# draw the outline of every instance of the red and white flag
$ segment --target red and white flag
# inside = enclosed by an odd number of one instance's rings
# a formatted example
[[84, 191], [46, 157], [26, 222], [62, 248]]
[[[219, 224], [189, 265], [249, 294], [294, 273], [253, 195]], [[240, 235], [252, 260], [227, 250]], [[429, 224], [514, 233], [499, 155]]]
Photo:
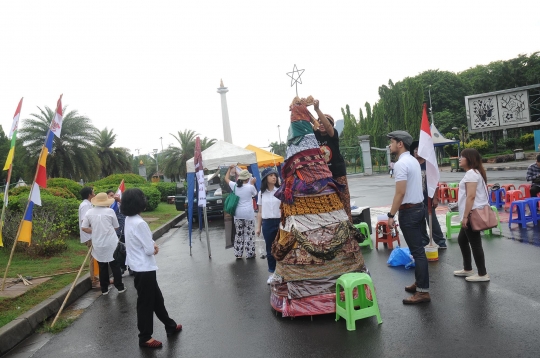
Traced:
[[436, 158], [435, 150], [431, 133], [427, 112], [427, 104], [424, 103], [421, 127], [419, 140], [418, 155], [426, 160], [426, 179], [428, 195], [432, 199], [440, 179], [440, 174]]
[[62, 101], [62, 95], [60, 95], [60, 97], [57, 103], [57, 106], [54, 118], [53, 117], [53, 122], [51, 125], [50, 129], [59, 139], [60, 137], [63, 118], [62, 105], [61, 99]]
[[200, 138], [196, 137], [194, 157], [194, 163], [196, 176], [198, 184], [198, 201], [197, 203], [199, 207], [206, 207], [206, 193], [204, 175], [204, 168], [203, 164], [201, 147]]
[[125, 190], [125, 185], [124, 180], [122, 180], [115, 194], [119, 196], [121, 199], [122, 195], [122, 194]]

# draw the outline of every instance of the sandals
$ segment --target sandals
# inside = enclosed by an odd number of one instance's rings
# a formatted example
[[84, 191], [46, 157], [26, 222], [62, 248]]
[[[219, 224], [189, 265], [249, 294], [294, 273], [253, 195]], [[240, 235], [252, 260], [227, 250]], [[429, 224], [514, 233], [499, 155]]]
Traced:
[[182, 325], [180, 324], [178, 324], [174, 330], [166, 333], [168, 337], [178, 333], [182, 330]]
[[162, 348], [163, 346], [162, 342], [159, 341], [154, 339], [153, 341], [149, 342], [147, 342], [139, 343], [139, 346], [143, 348], [150, 348], [154, 349], [158, 348]]

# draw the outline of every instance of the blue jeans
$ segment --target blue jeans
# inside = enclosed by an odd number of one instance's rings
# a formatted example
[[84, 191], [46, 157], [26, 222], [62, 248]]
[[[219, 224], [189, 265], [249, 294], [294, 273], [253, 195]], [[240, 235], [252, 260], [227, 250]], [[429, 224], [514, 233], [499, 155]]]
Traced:
[[268, 270], [269, 272], [274, 273], [276, 265], [276, 261], [271, 253], [272, 247], [273, 242], [277, 235], [279, 229], [280, 219], [279, 218], [275, 219], [262, 219], [262, 231], [264, 239], [265, 239], [267, 256]]
[[[438, 245], [442, 247], [447, 247], [446, 240], [443, 234], [438, 220], [436, 214], [435, 208], [432, 206], [432, 225], [433, 241]], [[428, 206], [424, 204], [425, 218], [426, 225], [424, 226], [422, 232], [423, 240], [422, 244], [425, 246], [429, 244], [429, 213]]]
[[415, 261], [415, 282], [417, 286], [417, 291], [422, 292], [429, 292], [429, 281], [428, 264], [423, 243], [422, 227], [425, 231], [425, 223], [424, 206], [422, 202], [421, 204], [415, 206], [407, 209], [399, 210], [399, 226], [404, 236], [406, 242]]

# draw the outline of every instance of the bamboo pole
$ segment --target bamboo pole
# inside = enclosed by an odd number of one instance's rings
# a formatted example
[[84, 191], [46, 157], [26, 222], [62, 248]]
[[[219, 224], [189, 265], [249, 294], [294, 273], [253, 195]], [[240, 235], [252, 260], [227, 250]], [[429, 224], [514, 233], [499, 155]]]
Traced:
[[63, 310], [80, 276], [82, 271], [85, 266], [88, 259], [92, 251], [92, 245], [91, 245], [85, 258], [72, 285], [63, 302], [56, 316], [51, 325], [51, 329], [54, 326], [56, 322]]

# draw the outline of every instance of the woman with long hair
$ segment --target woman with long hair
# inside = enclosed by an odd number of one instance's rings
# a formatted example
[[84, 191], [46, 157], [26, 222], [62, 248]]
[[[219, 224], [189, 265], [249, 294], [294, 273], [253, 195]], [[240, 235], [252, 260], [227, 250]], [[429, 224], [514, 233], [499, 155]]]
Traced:
[[159, 248], [152, 239], [152, 233], [148, 225], [139, 214], [146, 209], [146, 198], [143, 192], [136, 187], [125, 191], [122, 196], [122, 204], [120, 208], [122, 214], [126, 216], [125, 223], [125, 241], [127, 257], [126, 262], [134, 272], [134, 284], [137, 291], [137, 325], [139, 332], [139, 346], [145, 348], [159, 348], [163, 346], [161, 342], [152, 338], [153, 330], [153, 319], [154, 313], [164, 325], [167, 336], [175, 335], [182, 330], [182, 325], [177, 323], [169, 316], [164, 304], [163, 296], [157, 282], [156, 273], [158, 268], [156, 264], [155, 255], [159, 252]]
[[[458, 241], [463, 257], [463, 270], [454, 271], [454, 276], [464, 276], [469, 282], [487, 281], [491, 280], [486, 270], [484, 253], [481, 240], [480, 233], [472, 230], [469, 220], [469, 215], [472, 210], [489, 204], [486, 182], [487, 181], [485, 169], [483, 168], [481, 156], [477, 150], [472, 148], [467, 148], [461, 152], [459, 162], [460, 166], [467, 172], [459, 184], [458, 199], [458, 207], [462, 226], [458, 237]], [[471, 255], [471, 250], [478, 272], [476, 275], [472, 268]]]
[[232, 164], [226, 173], [225, 180], [230, 189], [240, 198], [236, 210], [234, 217], [234, 221], [236, 232], [234, 243], [234, 252], [236, 259], [241, 259], [245, 248], [246, 254], [246, 258], [250, 259], [255, 257], [255, 244], [254, 240], [255, 232], [255, 214], [253, 206], [253, 197], [257, 195], [257, 191], [254, 185], [257, 179], [251, 177], [251, 173], [247, 170], [243, 170], [239, 173], [237, 181], [234, 182], [229, 179], [231, 171], [237, 166]]
[[259, 236], [261, 232], [261, 227], [266, 246], [268, 270], [271, 274], [266, 283], [270, 284], [272, 280], [276, 265], [276, 261], [271, 252], [272, 244], [279, 230], [280, 218], [281, 217], [280, 208], [281, 201], [274, 196], [279, 186], [278, 171], [273, 168], [266, 168], [262, 173], [261, 189], [258, 195], [258, 199], [257, 203], [259, 207], [257, 218], [257, 224], [256, 235]]

